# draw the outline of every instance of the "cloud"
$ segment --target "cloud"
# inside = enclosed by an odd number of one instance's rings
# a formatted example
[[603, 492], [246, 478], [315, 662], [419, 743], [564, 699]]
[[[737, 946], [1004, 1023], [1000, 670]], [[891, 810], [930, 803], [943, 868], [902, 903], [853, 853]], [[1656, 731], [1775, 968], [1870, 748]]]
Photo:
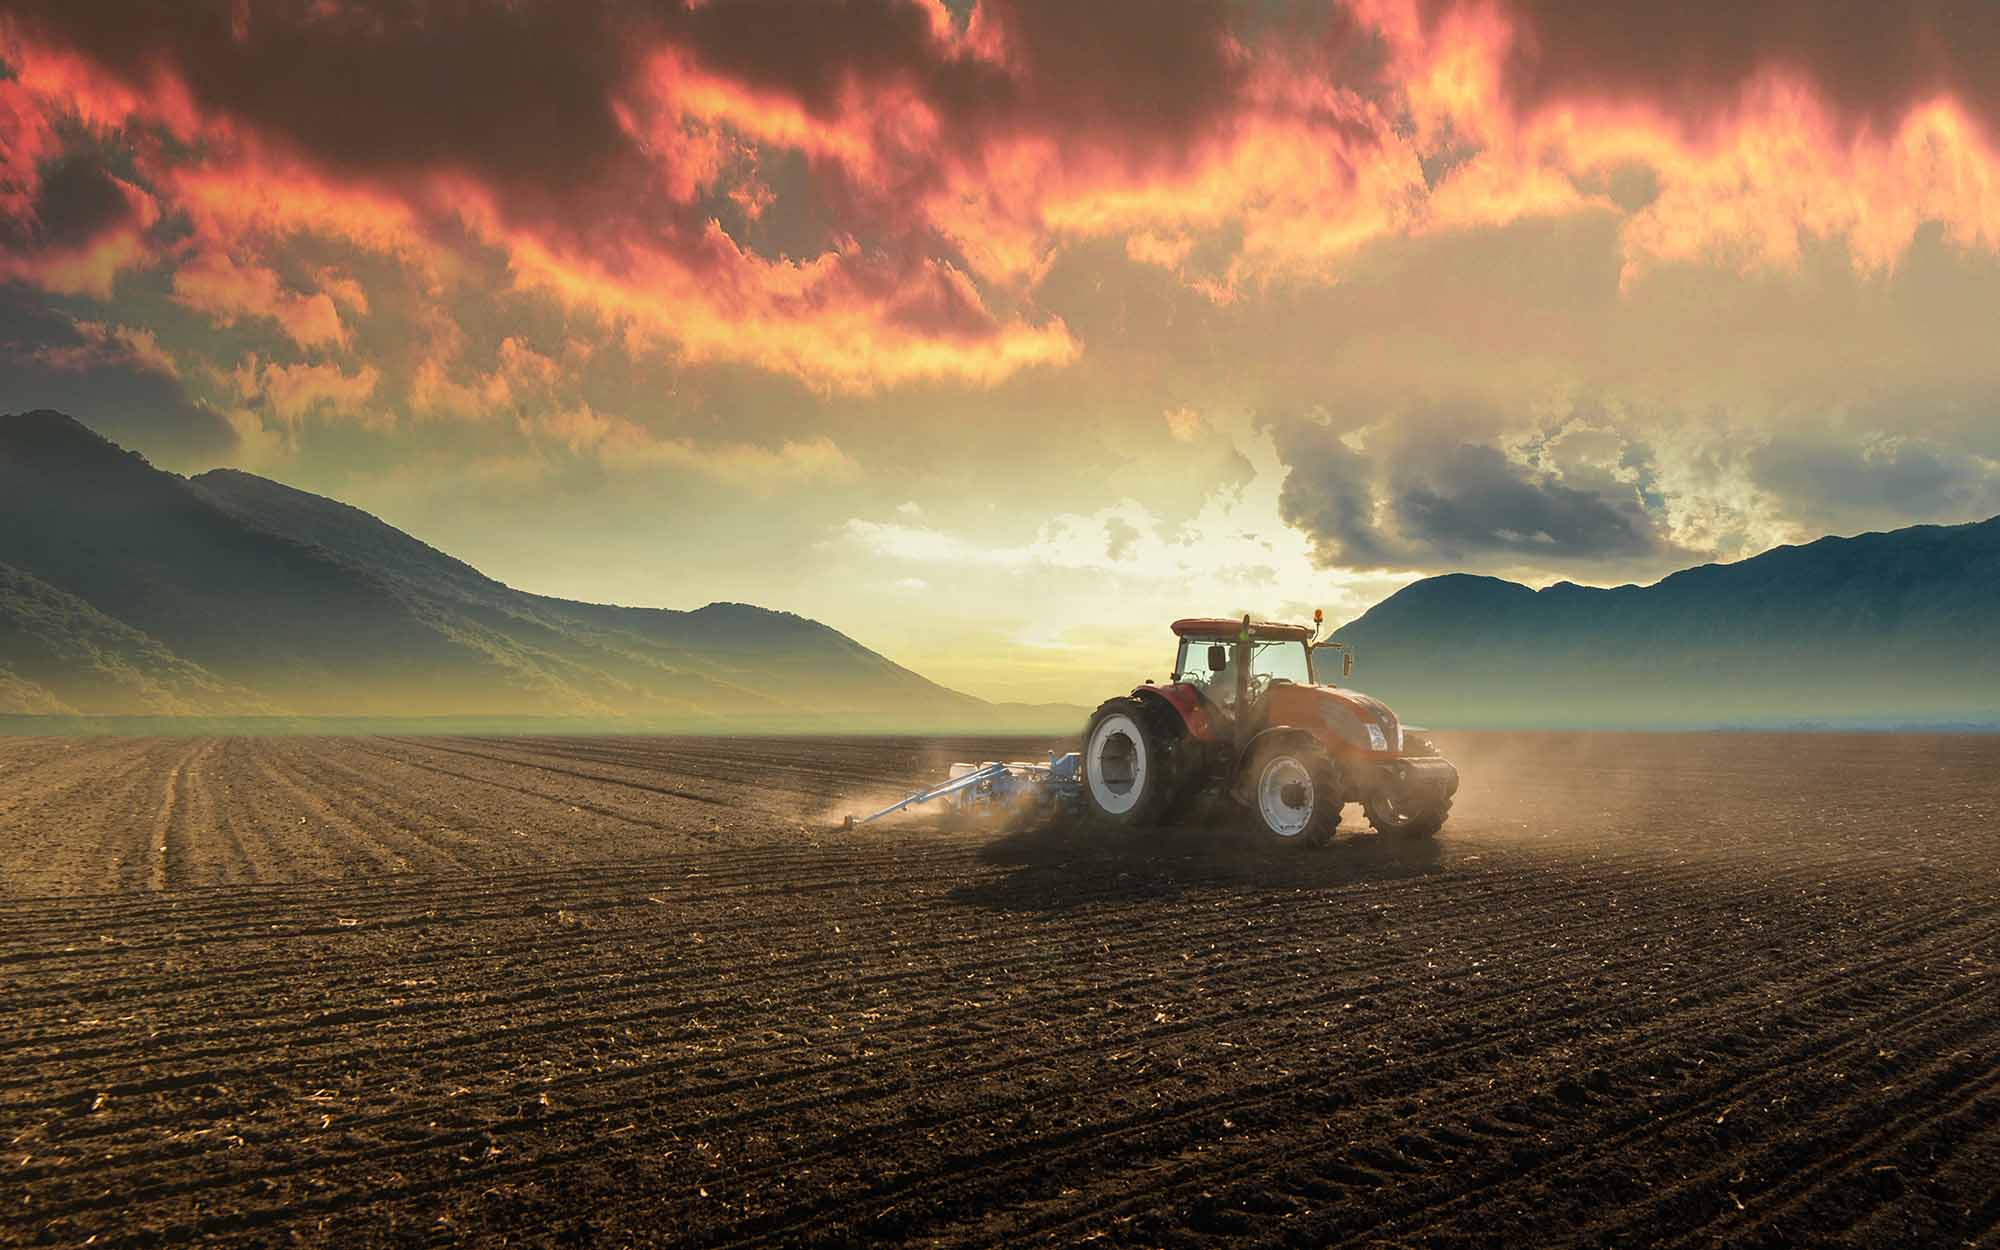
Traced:
[[60, 144], [36, 96], [17, 81], [0, 78], [0, 220], [33, 218], [40, 187], [42, 165], [59, 154]]
[[[208, 251], [176, 270], [171, 281], [175, 299], [185, 306], [203, 313], [219, 326], [232, 326], [239, 316], [266, 317], [276, 322], [293, 343], [302, 348], [345, 345], [349, 338], [333, 294], [323, 290], [305, 294], [284, 290], [276, 271], [256, 263], [240, 265], [224, 251]], [[367, 305], [365, 294], [353, 281], [333, 278], [333, 286], [348, 309], [365, 312]]]
[[500, 414], [513, 400], [513, 389], [505, 374], [498, 370], [463, 381], [453, 378], [449, 363], [437, 356], [427, 356], [418, 363], [407, 389], [407, 400], [413, 412], [424, 417], [446, 416], [469, 420], [486, 419]]
[[[463, 266], [466, 236], [503, 254], [515, 287], [544, 291], [622, 333], [633, 327], [689, 362], [738, 361], [799, 376], [820, 389], [858, 390], [934, 378], [990, 384], [1027, 367], [1068, 362], [1078, 350], [1058, 319], [1000, 314], [953, 260], [857, 223], [825, 236], [819, 252], [799, 258], [756, 254], [716, 220], [743, 184], [730, 162], [755, 160], [705, 116], [702, 91], [663, 101], [649, 71], [700, 48], [727, 61], [748, 31], [737, 15], [636, 5], [474, 4], [450, 8], [239, 3], [203, 22], [94, 1], [14, 6], [0, 49], [46, 114], [72, 110], [105, 130], [161, 127], [179, 141], [178, 155], [148, 148], [146, 165], [153, 187], [191, 220], [203, 247], [177, 287], [184, 301], [217, 317], [274, 316], [300, 346], [341, 341], [336, 289], [289, 296], [268, 271], [215, 258], [256, 253], [305, 230], [395, 255], [436, 283]], [[876, 30], [932, 23], [919, 7], [771, 6], [759, 21], [798, 25], [786, 12], [822, 9], [827, 40], [865, 60]], [[812, 100], [817, 53], [779, 67]]]
[[1272, 434], [1277, 453], [1286, 470], [1280, 495], [1280, 511], [1285, 522], [1308, 535], [1321, 565], [1363, 568], [1389, 566], [1403, 559], [1379, 528], [1373, 466], [1343, 441], [1340, 432], [1324, 421], [1301, 419], [1273, 424]]
[[[1700, 263], [1743, 269], [1796, 267], [1807, 240], [1833, 240], [1865, 269], [1886, 269], [1934, 222], [1963, 247], [2000, 248], [2000, 217], [1983, 191], [2000, 167], [1992, 142], [2000, 101], [1985, 68], [2000, 49], [2000, 22], [1931, 0], [1890, 8], [1842, 0], [1830, 5], [1791, 0], [1757, 6], [1578, 6], [1533, 0], [1492, 3], [1423, 1], [1379, 10], [1419, 150], [1460, 154], [1428, 204], [1440, 220], [1499, 222], [1524, 212], [1606, 211], [1622, 218], [1629, 281], [1664, 263]], [[1619, 193], [1620, 180], [1644, 194]]]
[[1193, 443], [1199, 439], [1208, 426], [1200, 413], [1189, 407], [1183, 406], [1169, 409], [1164, 415], [1170, 437], [1177, 443]]
[[1060, 317], [1036, 325], [993, 318], [980, 307], [963, 279], [938, 262], [923, 261], [910, 270], [884, 266], [854, 248], [827, 252], [809, 261], [768, 260], [745, 251], [712, 221], [698, 250], [681, 253], [637, 243], [620, 250], [558, 251], [525, 231], [505, 235], [516, 280], [523, 287], [549, 293], [570, 309], [587, 312], [674, 346], [685, 363], [740, 362], [799, 377], [820, 390], [860, 392], [917, 381], [944, 380], [990, 386], [1030, 367], [1067, 364], [1081, 351]]
[[1122, 561], [1134, 550], [1142, 532], [1127, 520], [1114, 516], [1105, 519], [1105, 527], [1107, 535], [1106, 558], [1114, 563]]
[[522, 417], [520, 423], [525, 432], [565, 448], [573, 454], [593, 457], [608, 469], [625, 472], [665, 470], [695, 475], [736, 488], [763, 492], [806, 483], [837, 483], [857, 480], [861, 467], [829, 437], [784, 441], [774, 448], [734, 441], [703, 443], [684, 437], [660, 436], [628, 417], [596, 410], [586, 403]]
[[1812, 84], [1852, 129], [1892, 129], [1909, 110], [1946, 93], [1958, 97], [1989, 122], [2000, 117], [2000, 91], [1989, 70], [2000, 47], [2000, 14], [1989, 8], [1927, 0], [1884, 6], [1861, 0], [1771, 0], [1755, 5], [1688, 5], [1645, 9], [1643, 19], [1627, 4], [1577, 6], [1554, 0], [1508, 0], [1503, 10], [1514, 29], [1502, 70], [1506, 93], [1526, 109], [1545, 108], [1576, 97], [1650, 102], [1698, 124], [1715, 120], [1758, 77], [1784, 73]]
[[374, 365], [362, 365], [352, 374], [331, 363], [262, 364], [253, 353], [229, 377], [244, 401], [260, 402], [285, 424], [295, 426], [308, 416], [343, 418], [370, 429], [381, 430], [395, 426], [395, 412], [372, 401], [382, 376]]
[[1897, 433], [1849, 431], [1834, 434], [1826, 431], [1782, 432], [1748, 454], [1752, 478], [1793, 514], [1813, 517], [1831, 530], [1863, 526], [1902, 526], [1912, 522], [1978, 520], [2000, 513], [2000, 461], [1935, 439]]
[[[110, 299], [118, 274], [150, 260], [148, 233], [161, 216], [155, 200], [144, 189], [113, 175], [88, 156], [60, 160], [50, 172], [28, 174], [22, 167], [47, 141], [40, 133], [28, 128], [24, 139], [29, 152], [0, 158], [0, 204], [13, 203], [18, 211], [0, 214], [0, 279], [24, 282], [54, 293]], [[20, 119], [0, 114], [0, 120], [20, 126]], [[10, 136], [0, 134], [0, 148], [8, 147]]]
[[1636, 501], [1573, 488], [1551, 475], [1534, 473], [1508, 460], [1498, 447], [1458, 442], [1415, 454], [1408, 448], [1392, 469], [1390, 509], [1404, 540], [1449, 562], [1507, 555], [1554, 561], [1638, 556], [1656, 553], [1662, 545], [1653, 518], [1643, 512]]
[[[1279, 504], [1285, 520], [1309, 536], [1321, 564], [1349, 568], [1510, 569], [1597, 565], [1688, 555], [1672, 540], [1666, 498], [1659, 492], [1650, 450], [1617, 429], [1574, 414], [1551, 424], [1511, 421], [1499, 412], [1458, 404], [1417, 406], [1388, 416], [1362, 430], [1344, 429], [1323, 414], [1271, 421], [1273, 443], [1286, 471]], [[1492, 442], [1466, 437], [1487, 430]]]
[[30, 354], [34, 360], [53, 369], [81, 373], [109, 367], [153, 372], [169, 378], [178, 378], [181, 372], [175, 361], [160, 345], [152, 330], [85, 320], [71, 320], [78, 341], [67, 344], [44, 343], [32, 349]]
[[[958, 15], [933, 0], [738, 0], [725, 4], [490, 2], [211, 0], [165, 9], [98, 0], [15, 0], [0, 31], [0, 124], [10, 131], [0, 175], [0, 275], [105, 299], [119, 272], [164, 262], [183, 301], [217, 320], [271, 318], [297, 347], [346, 345], [369, 300], [353, 279], [324, 276], [288, 289], [278, 251], [308, 235], [391, 257], [432, 297], [458, 286], [491, 303], [525, 291], [551, 296], [605, 341], [623, 340], [683, 365], [745, 364], [832, 394], [939, 383], [984, 387], [1079, 360], [1088, 346], [1037, 295], [1057, 255], [1099, 238], [1224, 305], [1267, 285], [1330, 282], [1363, 250], [1384, 240], [1580, 214], [1615, 218], [1630, 284], [1667, 265], [1794, 268], [1811, 240], [1836, 240], [1863, 268], [1890, 268], [1928, 225], [1965, 248], [2000, 249], [1993, 134], [2000, 98], [1989, 72], [2000, 23], [1930, 0], [1886, 12], [1853, 0], [1761, 6], [1569, 6], [1546, 0], [1360, 0], [1318, 7], [987, 0]], [[133, 175], [43, 173], [66, 144], [127, 147]], [[486, 402], [482, 381], [411, 371], [425, 411]], [[192, 231], [182, 254], [157, 257], [147, 232], [164, 214]], [[96, 222], [77, 239], [37, 237], [50, 220]], [[61, 216], [33, 211], [51, 193], [97, 207]]]

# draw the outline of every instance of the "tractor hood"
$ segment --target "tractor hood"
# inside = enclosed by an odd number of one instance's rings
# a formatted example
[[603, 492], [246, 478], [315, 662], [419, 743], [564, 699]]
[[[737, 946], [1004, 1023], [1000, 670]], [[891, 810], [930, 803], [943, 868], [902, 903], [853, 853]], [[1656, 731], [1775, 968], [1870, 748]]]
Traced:
[[1371, 696], [1350, 689], [1322, 685], [1309, 688], [1310, 696], [1319, 709], [1323, 723], [1338, 732], [1354, 746], [1374, 752], [1399, 752], [1402, 748], [1402, 736], [1399, 721], [1387, 705]]

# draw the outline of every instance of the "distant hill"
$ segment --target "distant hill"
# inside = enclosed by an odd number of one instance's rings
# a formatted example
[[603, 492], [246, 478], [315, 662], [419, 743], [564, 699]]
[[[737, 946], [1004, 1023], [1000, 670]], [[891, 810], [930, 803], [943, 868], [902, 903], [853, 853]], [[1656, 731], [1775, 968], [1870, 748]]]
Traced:
[[936, 685], [816, 621], [742, 604], [716, 604], [687, 612], [578, 603], [517, 591], [359, 510], [248, 474], [224, 469], [187, 479], [157, 469], [62, 414], [43, 411], [0, 417], [0, 712], [358, 716], [559, 716], [630, 719], [661, 727], [747, 729], [1072, 728], [1041, 710], [1001, 708]]
[[1973, 525], [1917, 527], [1778, 548], [1742, 562], [1689, 568], [1652, 585], [1597, 589], [1562, 583], [1538, 591], [1495, 578], [1453, 575], [1417, 581], [1340, 629], [1334, 636], [1357, 649], [1356, 685], [1388, 700], [1413, 719], [1440, 724], [1534, 726], [2000, 725], [2000, 517]]
[[0, 564], [0, 714], [69, 714], [242, 715], [269, 714], [273, 709], [260, 697], [176, 656], [158, 641], [102, 614], [85, 601], [11, 567]]

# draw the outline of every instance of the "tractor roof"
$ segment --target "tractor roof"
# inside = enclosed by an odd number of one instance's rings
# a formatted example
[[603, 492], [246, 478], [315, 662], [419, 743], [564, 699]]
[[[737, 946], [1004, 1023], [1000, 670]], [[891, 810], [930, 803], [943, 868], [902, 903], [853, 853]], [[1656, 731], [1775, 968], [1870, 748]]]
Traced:
[[[1173, 622], [1171, 629], [1177, 636], [1185, 638], [1214, 639], [1220, 641], [1233, 640], [1239, 636], [1243, 623], [1241, 618], [1186, 618]], [[1313, 630], [1307, 626], [1265, 621], [1251, 621], [1251, 635], [1254, 639], [1266, 641], [1308, 641], [1312, 636]]]

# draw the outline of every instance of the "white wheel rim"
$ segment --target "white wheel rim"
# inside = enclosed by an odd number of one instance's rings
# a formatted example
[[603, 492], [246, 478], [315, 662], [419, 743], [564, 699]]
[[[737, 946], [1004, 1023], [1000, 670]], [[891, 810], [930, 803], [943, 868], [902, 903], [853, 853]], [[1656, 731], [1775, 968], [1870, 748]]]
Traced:
[[1123, 713], [1115, 713], [1103, 719], [1093, 732], [1087, 748], [1086, 773], [1092, 797], [1100, 809], [1112, 815], [1122, 815], [1135, 807], [1144, 791], [1149, 763], [1145, 739], [1132, 717]]
[[[1289, 838], [1298, 836], [1309, 826], [1314, 807], [1313, 783], [1309, 772], [1295, 757], [1287, 755], [1272, 760], [1263, 770], [1259, 778], [1257, 795], [1259, 811], [1268, 830], [1280, 837]], [[1285, 791], [1293, 785], [1301, 786], [1302, 806], [1294, 806], [1286, 801]]]

